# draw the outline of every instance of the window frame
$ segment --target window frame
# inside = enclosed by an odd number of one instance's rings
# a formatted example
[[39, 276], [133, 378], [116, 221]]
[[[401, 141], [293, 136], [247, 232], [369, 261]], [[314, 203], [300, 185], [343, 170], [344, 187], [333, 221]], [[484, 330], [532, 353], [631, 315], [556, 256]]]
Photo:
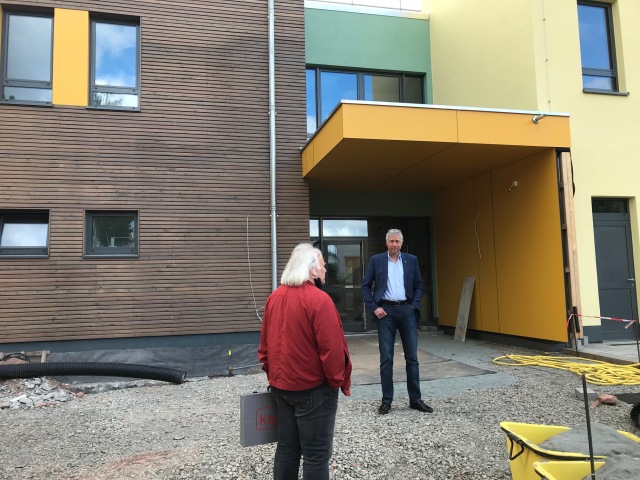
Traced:
[[[90, 21], [90, 43], [89, 48], [90, 60], [89, 64], [90, 74], [88, 109], [112, 110], [141, 111], [141, 97], [140, 93], [141, 79], [141, 38], [140, 19], [110, 17], [108, 16], [91, 16]], [[131, 26], [136, 28], [136, 87], [124, 87], [97, 85], [95, 84], [96, 64], [96, 24], [98, 23], [127, 26]], [[93, 96], [100, 93], [108, 93], [130, 95], [136, 95], [138, 99], [138, 107], [106, 105], [93, 105]]]
[[[405, 77], [416, 78], [420, 80], [421, 88], [421, 104], [425, 104], [425, 87], [426, 75], [418, 73], [368, 70], [348, 69], [307, 65], [305, 71], [314, 71], [315, 87], [314, 95], [316, 108], [316, 130], [312, 132], [307, 131], [307, 136], [310, 137], [320, 128], [323, 122], [322, 117], [322, 97], [321, 93], [322, 89], [321, 73], [356, 74], [357, 94], [357, 100], [365, 100], [364, 96], [365, 92], [365, 76], [369, 75], [376, 76], [385, 76], [398, 78], [399, 88], [399, 103], [407, 103], [404, 101], [405, 93]], [[325, 116], [329, 118], [335, 107]], [[309, 97], [309, 92], [307, 92], [307, 100]], [[370, 102], [376, 102], [374, 99]]]
[[[618, 73], [615, 43], [615, 37], [613, 17], [613, 8], [612, 4], [594, 0], [577, 0], [577, 6], [583, 5], [588, 6], [603, 8], [605, 13], [606, 20], [607, 38], [608, 42], [607, 47], [612, 68], [608, 69], [587, 68], [583, 67], [581, 76], [583, 87], [583, 92], [588, 93], [603, 93], [616, 94], [620, 93], [619, 77]], [[584, 81], [582, 78], [584, 75], [595, 77], [611, 78], [612, 85], [612, 89], [600, 89], [584, 87]], [[580, 19], [578, 14], [578, 24]]]
[[46, 216], [47, 233], [45, 246], [27, 246], [23, 247], [9, 246], [2, 246], [0, 243], [0, 259], [5, 258], [48, 258], [49, 254], [50, 236], [51, 218], [49, 210], [27, 209], [2, 209], [0, 212], [0, 239], [5, 223], [5, 217], [23, 215], [26, 217], [30, 216], [34, 217], [41, 216]]
[[[85, 210], [84, 231], [84, 258], [139, 258], [139, 211], [135, 210], [116, 210], [111, 209], [107, 210]], [[93, 247], [91, 244], [93, 233], [93, 218], [96, 216], [123, 216], [126, 215], [133, 215], [134, 219], [134, 243], [133, 247]]]
[[[13, 104], [43, 106], [52, 106], [53, 102], [30, 100], [4, 99], [4, 91], [6, 87], [29, 88], [50, 89], [53, 98], [53, 73], [54, 31], [55, 25], [53, 12], [45, 11], [34, 11], [14, 9], [4, 9], [2, 11], [0, 45], [0, 103], [5, 104]], [[29, 80], [15, 80], [7, 78], [9, 39], [9, 17], [13, 15], [20, 16], [46, 18], [50, 19], [51, 23], [51, 41], [49, 81]]]

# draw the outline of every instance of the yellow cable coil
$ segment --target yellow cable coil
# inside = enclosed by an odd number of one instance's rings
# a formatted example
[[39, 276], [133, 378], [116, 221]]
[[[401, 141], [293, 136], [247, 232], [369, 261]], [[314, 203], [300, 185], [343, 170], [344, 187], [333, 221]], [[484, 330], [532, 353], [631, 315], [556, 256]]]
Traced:
[[536, 356], [514, 355], [505, 355], [493, 359], [493, 363], [506, 366], [538, 366], [570, 371], [579, 375], [585, 373], [587, 382], [596, 385], [640, 385], [640, 364], [618, 365], [605, 362], [578, 357], [556, 356]]

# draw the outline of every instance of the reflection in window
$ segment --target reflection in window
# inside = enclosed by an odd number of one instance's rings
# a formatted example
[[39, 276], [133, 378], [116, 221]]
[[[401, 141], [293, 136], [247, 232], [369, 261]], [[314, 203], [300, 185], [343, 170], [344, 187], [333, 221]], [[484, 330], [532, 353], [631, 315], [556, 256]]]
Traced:
[[38, 102], [52, 103], [52, 90], [50, 89], [31, 88], [21, 87], [12, 87], [6, 86], [4, 89], [4, 100], [15, 101]]
[[583, 88], [610, 91], [617, 91], [617, 75], [615, 63], [611, 15], [611, 4], [597, 2], [586, 1], [578, 3], [578, 11], [580, 44], [583, 79]]
[[400, 91], [399, 84], [400, 78], [397, 76], [368, 75], [364, 75], [364, 100], [372, 101], [391, 102], [400, 102]]
[[317, 128], [317, 118], [316, 99], [315, 95], [316, 89], [316, 71], [307, 69], [306, 74], [306, 92], [314, 92], [313, 95], [307, 95], [307, 132], [310, 133], [314, 132]]
[[323, 220], [322, 223], [323, 237], [367, 237], [368, 235], [367, 220], [349, 220], [343, 219], [337, 220]]
[[93, 20], [91, 31], [91, 45], [92, 49], [91, 70], [92, 83], [91, 88], [91, 106], [111, 108], [126, 108], [135, 109], [139, 108], [139, 28], [138, 24], [115, 23], [108, 21]]
[[360, 100], [390, 102], [423, 103], [423, 77], [414, 75], [391, 73], [342, 72], [324, 70], [320, 68], [309, 68], [306, 73], [307, 111], [307, 132], [310, 137], [317, 129], [319, 124], [325, 120], [342, 100]]
[[310, 229], [310, 237], [313, 238], [319, 237], [319, 220], [317, 219], [310, 219], [309, 223]]
[[403, 76], [403, 101], [406, 103], [412, 103], [423, 104], [423, 93], [422, 80], [420, 77], [410, 76]]
[[592, 213], [620, 213], [624, 214], [628, 213], [628, 203], [627, 199], [623, 198], [592, 198]]
[[87, 224], [86, 229], [87, 234], [86, 255], [137, 255], [137, 212], [87, 212]]
[[53, 21], [51, 16], [26, 14], [6, 12], [3, 21], [2, 56], [4, 60], [3, 71], [3, 84], [2, 101], [52, 103], [52, 92], [51, 88], [52, 74]]
[[[326, 281], [328, 286], [333, 287], [359, 287], [362, 276], [362, 268], [361, 242], [353, 243], [330, 243], [326, 245], [326, 250], [327, 276]], [[353, 299], [349, 299], [351, 300], [346, 302], [347, 311], [353, 307]], [[361, 301], [359, 297], [357, 301]], [[338, 242], [345, 242], [344, 240]]]
[[49, 218], [48, 212], [34, 211], [0, 211], [0, 256], [4, 255], [17, 256], [25, 255], [32, 256], [40, 256], [48, 254], [48, 240]]
[[321, 117], [323, 122], [341, 100], [354, 100], [358, 99], [357, 77], [356, 73], [320, 72]]

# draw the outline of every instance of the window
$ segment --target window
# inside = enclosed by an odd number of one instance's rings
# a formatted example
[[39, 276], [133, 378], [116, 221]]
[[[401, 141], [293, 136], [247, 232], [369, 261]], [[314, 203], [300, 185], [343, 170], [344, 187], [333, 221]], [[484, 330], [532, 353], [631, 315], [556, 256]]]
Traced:
[[306, 74], [307, 98], [307, 129], [308, 135], [313, 134], [317, 128], [331, 113], [342, 100], [360, 100], [388, 102], [423, 103], [423, 76], [392, 73], [379, 73], [344, 71], [331, 70], [318, 68], [308, 68]]
[[317, 128], [317, 103], [316, 92], [317, 94], [316, 85], [316, 70], [306, 70], [306, 87], [307, 97], [306, 101], [307, 109], [307, 132], [314, 132]]
[[354, 73], [334, 72], [320, 71], [320, 122], [324, 121], [341, 100], [358, 100], [358, 75]]
[[313, 238], [319, 237], [319, 220], [317, 219], [310, 219], [309, 223], [310, 229], [310, 237]]
[[625, 198], [592, 198], [592, 213], [619, 213], [624, 214], [628, 213], [628, 200]]
[[91, 19], [91, 79], [90, 106], [99, 108], [139, 110], [140, 58], [139, 24], [106, 20]]
[[611, 4], [592, 1], [578, 1], [578, 15], [582, 69], [583, 87], [584, 91], [618, 92], [617, 70], [616, 66]]
[[367, 220], [350, 220], [345, 219], [337, 220], [326, 219], [322, 221], [322, 225], [323, 237], [368, 237], [368, 224]]
[[365, 74], [364, 76], [364, 100], [394, 102], [400, 102], [400, 77], [398, 76], [377, 75]]
[[137, 256], [138, 250], [138, 213], [129, 211], [91, 211], [86, 213], [86, 223], [85, 232], [86, 236], [85, 251], [85, 256]]
[[52, 104], [52, 76], [53, 20], [52, 15], [10, 12], [4, 13], [2, 29], [2, 101], [19, 103]]
[[0, 257], [5, 256], [15, 257], [16, 256], [48, 256], [48, 247], [49, 213], [45, 211], [17, 211], [6, 211], [0, 210]]
[[368, 237], [368, 224], [367, 220], [348, 219], [315, 219], [310, 219], [309, 225], [310, 227], [310, 235], [311, 239], [320, 237], [320, 227], [322, 224], [322, 237]]

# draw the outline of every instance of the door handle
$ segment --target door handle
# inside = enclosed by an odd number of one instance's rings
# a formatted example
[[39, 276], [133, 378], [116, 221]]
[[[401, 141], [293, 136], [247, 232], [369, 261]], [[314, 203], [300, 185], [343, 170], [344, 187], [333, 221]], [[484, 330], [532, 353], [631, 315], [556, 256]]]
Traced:
[[631, 278], [627, 279], [627, 281], [631, 282], [635, 282], [635, 278]]

